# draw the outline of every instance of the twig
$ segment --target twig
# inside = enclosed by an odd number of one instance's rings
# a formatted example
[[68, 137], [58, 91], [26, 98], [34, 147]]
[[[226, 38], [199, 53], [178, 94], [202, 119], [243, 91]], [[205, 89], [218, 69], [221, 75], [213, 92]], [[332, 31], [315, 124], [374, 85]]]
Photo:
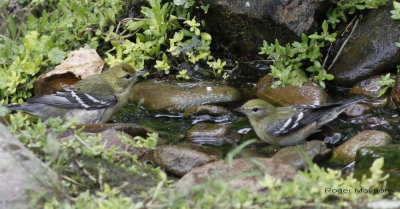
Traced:
[[331, 64], [328, 68], [327, 71], [329, 71], [332, 67], [333, 65], [337, 60], [342, 51], [343, 51], [344, 47], [347, 43], [355, 30], [355, 29], [358, 25], [359, 20], [363, 17], [362, 16], [361, 14], [359, 18], [358, 17], [353, 27], [351, 32], [344, 42], [343, 43], [340, 48], [334, 59]]
[[[330, 43], [330, 45], [328, 49], [328, 53], [327, 51], [322, 67], [324, 70], [329, 57], [329, 54], [333, 45], [333, 43]], [[343, 35], [351, 25], [352, 25], [356, 18], [360, 17], [358, 15], [354, 17], [346, 27], [340, 35], [340, 36], [344, 36]]]

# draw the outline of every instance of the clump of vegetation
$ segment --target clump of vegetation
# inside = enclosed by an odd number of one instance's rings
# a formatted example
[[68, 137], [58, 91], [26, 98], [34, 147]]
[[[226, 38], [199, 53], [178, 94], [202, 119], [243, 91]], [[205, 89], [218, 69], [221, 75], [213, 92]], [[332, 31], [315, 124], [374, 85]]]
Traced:
[[268, 59], [271, 59], [273, 63], [270, 65], [271, 71], [270, 75], [276, 80], [272, 87], [277, 87], [283, 85], [288, 85], [300, 86], [308, 80], [305, 72], [311, 73], [313, 80], [323, 87], [325, 87], [325, 80], [330, 80], [334, 79], [334, 76], [326, 72], [323, 66], [323, 60], [324, 56], [321, 52], [321, 48], [325, 47], [325, 44], [336, 40], [336, 33], [330, 33], [329, 29], [335, 29], [337, 24], [347, 20], [347, 16], [353, 14], [358, 10], [370, 9], [374, 9], [387, 3], [387, 0], [376, 0], [372, 1], [368, 0], [350, 0], [348, 1], [336, 1], [337, 6], [328, 13], [328, 18], [322, 23], [322, 32], [309, 35], [302, 34], [301, 38], [301, 42], [297, 42], [289, 43], [283, 46], [277, 41], [273, 44], [270, 44], [264, 41], [260, 54], [268, 55]]
[[[63, 60], [68, 51], [87, 45], [89, 47], [96, 48], [107, 24], [116, 23], [116, 16], [122, 9], [123, 1], [117, 0], [102, 0], [96, 1], [74, 0], [64, 0], [56, 1], [52, 0], [50, 1], [35, 1], [30, 3], [27, 9], [32, 10], [35, 8], [45, 8], [39, 17], [35, 17], [32, 13], [28, 14], [26, 22], [23, 22], [20, 27], [16, 26], [15, 21], [12, 14], [7, 20], [7, 35], [0, 35], [0, 103], [21, 103], [25, 99], [31, 97], [31, 91], [35, 77], [40, 72], [45, 70], [49, 67], [59, 63]], [[8, 4], [2, 4], [3, 8]]]
[[212, 56], [210, 51], [211, 35], [200, 30], [202, 24], [196, 20], [196, 17], [192, 17], [188, 11], [194, 5], [194, 1], [174, 1], [175, 5], [167, 2], [162, 5], [161, 0], [149, 0], [149, 7], [143, 6], [141, 9], [142, 18], [127, 18], [122, 27], [129, 33], [124, 36], [133, 37], [133, 41], [122, 36], [118, 35], [119, 28], [110, 27], [110, 32], [106, 40], [110, 40], [114, 47], [106, 53], [107, 57], [105, 60], [107, 64], [112, 65], [122, 62], [127, 62], [137, 69], [144, 69], [146, 61], [150, 61], [155, 60], [154, 64], [154, 68], [163, 74], [169, 74], [173, 71], [177, 78], [189, 79], [188, 73], [188, 69], [180, 68], [178, 63], [189, 62], [193, 64], [201, 61], [207, 62], [214, 75], [227, 77], [227, 74], [223, 72], [223, 64]]
[[[124, 6], [124, 1], [103, 0], [97, 1], [75, 0], [64, 0], [58, 1], [52, 0], [50, 1], [35, 1], [28, 4], [26, 11], [43, 10], [40, 15], [35, 16], [32, 12], [27, 14], [27, 20], [17, 27], [12, 14], [7, 20], [7, 35], [0, 35], [0, 103], [22, 103], [24, 99], [31, 97], [31, 90], [37, 74], [61, 62], [69, 51], [82, 47], [89, 47], [95, 49], [101, 44], [106, 46], [111, 42], [112, 48], [106, 52], [106, 63], [111, 66], [123, 61], [127, 62], [139, 70], [144, 69], [146, 65], [152, 66], [145, 69], [149, 71], [154, 70], [162, 75], [171, 74], [176, 75], [176, 79], [190, 79], [189, 70], [179, 67], [179, 63], [185, 62], [194, 63], [203, 62], [204, 66], [208, 67], [213, 75], [226, 78], [228, 75], [223, 70], [224, 63], [214, 58], [210, 52], [210, 44], [212, 39], [210, 35], [200, 30], [201, 23], [188, 12], [195, 1], [173, 1], [177, 4], [167, 2], [162, 4], [160, 0], [148, 0], [149, 7], [143, 6], [139, 17], [120, 18], [120, 13]], [[4, 9], [7, 4], [0, 4]]]
[[385, 94], [389, 88], [392, 88], [395, 84], [395, 77], [388, 73], [388, 74], [381, 76], [380, 79], [379, 84], [382, 88], [379, 93], [378, 96], [379, 97]]

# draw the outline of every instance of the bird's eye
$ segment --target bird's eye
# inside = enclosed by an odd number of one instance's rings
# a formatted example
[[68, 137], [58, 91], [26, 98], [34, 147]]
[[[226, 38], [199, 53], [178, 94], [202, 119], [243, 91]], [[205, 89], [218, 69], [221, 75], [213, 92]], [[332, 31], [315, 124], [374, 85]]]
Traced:
[[128, 79], [130, 79], [132, 76], [129, 74], [127, 74], [123, 76], [123, 78]]
[[256, 107], [251, 110], [254, 112], [256, 112], [260, 109]]

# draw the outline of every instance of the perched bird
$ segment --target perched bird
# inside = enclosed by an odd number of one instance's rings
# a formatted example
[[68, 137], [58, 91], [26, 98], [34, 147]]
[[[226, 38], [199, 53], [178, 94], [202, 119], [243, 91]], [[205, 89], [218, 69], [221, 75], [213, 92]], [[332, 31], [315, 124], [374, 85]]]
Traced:
[[132, 66], [122, 63], [111, 68], [100, 74], [90, 76], [76, 83], [71, 87], [52, 94], [28, 99], [26, 104], [13, 104], [5, 105], [9, 110], [16, 111], [22, 111], [39, 117], [45, 120], [51, 117], [61, 117], [65, 122], [75, 117], [79, 124], [100, 123], [105, 123], [118, 110], [127, 103], [129, 93], [132, 86], [137, 82], [138, 78], [143, 72], [135, 72]]
[[236, 109], [238, 111], [244, 113], [248, 117], [251, 124], [257, 135], [261, 140], [274, 145], [285, 146], [298, 144], [305, 140], [310, 135], [318, 131], [320, 127], [326, 124], [334, 119], [350, 105], [364, 100], [364, 98], [359, 97], [336, 102], [334, 102], [321, 105], [302, 105], [286, 107], [275, 107], [266, 101], [258, 99], [251, 100], [247, 102], [241, 107]]

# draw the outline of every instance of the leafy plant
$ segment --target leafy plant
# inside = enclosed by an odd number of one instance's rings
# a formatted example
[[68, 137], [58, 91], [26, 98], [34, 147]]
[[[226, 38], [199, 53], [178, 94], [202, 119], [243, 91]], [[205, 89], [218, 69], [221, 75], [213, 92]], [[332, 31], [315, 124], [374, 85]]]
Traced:
[[[107, 64], [112, 65], [121, 62], [128, 62], [136, 68], [141, 69], [145, 68], [146, 64], [155, 61], [153, 68], [164, 74], [169, 74], [173, 71], [177, 78], [189, 79], [190, 78], [187, 74], [188, 69], [182, 69], [175, 64], [187, 61], [194, 64], [208, 61], [212, 62], [215, 60], [210, 51], [211, 35], [200, 30], [201, 24], [194, 16], [193, 19], [187, 11], [194, 5], [194, 1], [174, 1], [174, 6], [170, 3], [161, 4], [161, 0], [149, 0], [149, 7], [144, 6], [140, 9], [144, 18], [130, 18], [124, 25], [125, 29], [130, 32], [127, 37], [134, 36], [134, 41], [124, 38], [118, 34], [118, 31], [111, 27], [109, 35], [106, 39], [111, 41], [113, 48], [106, 53], [107, 57], [105, 60]], [[212, 69], [215, 76], [223, 75], [223, 66], [219, 66], [220, 69]]]
[[324, 20], [323, 27], [323, 32], [320, 34], [315, 33], [308, 36], [302, 33], [301, 42], [294, 42], [285, 46], [281, 46], [277, 40], [274, 44], [269, 44], [264, 41], [260, 54], [265, 54], [273, 61], [273, 65], [271, 65], [271, 76], [279, 80], [273, 83], [273, 87], [276, 87], [288, 84], [296, 86], [300, 86], [308, 80], [303, 70], [303, 63], [307, 61], [312, 64], [305, 70], [314, 74], [313, 80], [319, 83], [323, 88], [325, 85], [324, 80], [332, 80], [333, 76], [325, 71], [322, 67], [321, 61], [323, 56], [319, 49], [325, 46], [324, 41], [332, 42], [336, 40], [336, 33], [330, 34], [328, 32], [328, 23]]
[[336, 0], [335, 2], [337, 6], [335, 8], [328, 12], [328, 17], [327, 22], [331, 25], [333, 29], [336, 28], [337, 24], [341, 22], [346, 22], [347, 20], [347, 16], [350, 15], [354, 14], [357, 10], [374, 9], [378, 8], [380, 6], [384, 5], [389, 1], [387, 0], [345, 0], [347, 1]]
[[273, 44], [264, 41], [260, 54], [268, 55], [268, 59], [271, 59], [273, 63], [270, 65], [271, 71], [270, 75], [276, 79], [272, 87], [276, 87], [284, 85], [288, 85], [300, 86], [308, 80], [305, 71], [311, 73], [313, 80], [323, 87], [325, 87], [325, 81], [334, 79], [334, 76], [326, 72], [322, 65], [322, 60], [324, 56], [321, 52], [321, 48], [325, 47], [325, 43], [333, 42], [336, 41], [336, 33], [330, 33], [329, 28], [334, 29], [339, 22], [347, 20], [347, 15], [354, 14], [356, 10], [373, 9], [385, 4], [387, 0], [350, 0], [346, 1], [336, 1], [336, 7], [328, 13], [328, 18], [322, 24], [322, 32], [309, 35], [302, 34], [301, 38], [301, 42], [297, 42], [289, 43], [283, 46], [277, 41]]
[[388, 73], [388, 74], [381, 76], [379, 83], [379, 84], [382, 88], [379, 93], [378, 96], [379, 97], [385, 94], [388, 89], [394, 86], [395, 82], [395, 77]]

